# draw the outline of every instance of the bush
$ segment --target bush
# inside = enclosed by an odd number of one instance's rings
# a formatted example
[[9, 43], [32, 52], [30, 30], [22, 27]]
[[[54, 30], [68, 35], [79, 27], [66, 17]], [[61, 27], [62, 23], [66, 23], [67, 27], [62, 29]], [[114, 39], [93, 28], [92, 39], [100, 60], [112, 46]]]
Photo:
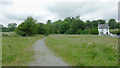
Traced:
[[111, 32], [109, 33], [120, 35], [120, 29], [113, 29], [109, 31]]

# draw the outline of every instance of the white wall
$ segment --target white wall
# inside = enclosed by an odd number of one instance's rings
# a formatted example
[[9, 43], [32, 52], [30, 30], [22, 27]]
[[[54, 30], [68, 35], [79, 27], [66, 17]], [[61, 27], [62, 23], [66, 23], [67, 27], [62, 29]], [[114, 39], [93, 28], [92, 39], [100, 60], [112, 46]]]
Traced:
[[98, 29], [99, 33], [99, 35], [101, 35], [100, 32], [103, 32], [103, 34], [106, 34], [107, 31], [109, 35], [110, 34], [109, 31], [109, 29]]

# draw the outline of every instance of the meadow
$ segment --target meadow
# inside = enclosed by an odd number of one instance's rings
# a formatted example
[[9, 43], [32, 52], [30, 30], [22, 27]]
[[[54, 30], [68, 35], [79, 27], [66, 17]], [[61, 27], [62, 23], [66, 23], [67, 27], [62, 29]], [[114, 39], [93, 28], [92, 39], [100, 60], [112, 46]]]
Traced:
[[60, 57], [71, 66], [117, 66], [118, 64], [118, 38], [111, 37], [107, 36], [103, 36], [87, 35], [53, 35], [49, 36], [45, 41], [45, 45], [46, 44], [48, 48], [54, 52], [56, 56]]
[[23, 66], [28, 64], [26, 63], [34, 59], [33, 56], [34, 56], [34, 52], [32, 48], [33, 43], [37, 40], [40, 39], [41, 39], [45, 36], [40, 35], [29, 37], [23, 37], [15, 35], [12, 31], [11, 33], [4, 33], [4, 36], [2, 38], [2, 65], [5, 66], [19, 66], [23, 65]]

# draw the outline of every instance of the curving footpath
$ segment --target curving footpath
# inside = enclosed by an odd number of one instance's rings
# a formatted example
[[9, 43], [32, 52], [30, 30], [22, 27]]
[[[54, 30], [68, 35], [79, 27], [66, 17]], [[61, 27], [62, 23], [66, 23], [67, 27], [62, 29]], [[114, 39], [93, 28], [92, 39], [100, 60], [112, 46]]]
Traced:
[[44, 39], [47, 39], [45, 38], [43, 39], [37, 40], [34, 44], [33, 48], [35, 52], [35, 56], [33, 57], [35, 57], [34, 61], [33, 61], [28, 65], [31, 66], [67, 66], [69, 65], [62, 60], [62, 59], [55, 56], [54, 57], [54, 53], [51, 51], [50, 51], [48, 47], [47, 48], [44, 42]]

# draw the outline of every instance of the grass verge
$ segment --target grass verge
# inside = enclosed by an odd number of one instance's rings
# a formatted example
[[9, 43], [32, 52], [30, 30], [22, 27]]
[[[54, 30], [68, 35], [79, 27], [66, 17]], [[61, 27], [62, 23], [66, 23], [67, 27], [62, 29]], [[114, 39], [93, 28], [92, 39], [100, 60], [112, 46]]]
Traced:
[[87, 36], [81, 35], [83, 36], [66, 35], [52, 35], [48, 37], [45, 41], [45, 43], [48, 47], [49, 48], [54, 52], [55, 52], [56, 56], [63, 58], [63, 60], [69, 64], [69, 65], [74, 66], [117, 66], [118, 64], [118, 38], [116, 38], [105, 36]]

